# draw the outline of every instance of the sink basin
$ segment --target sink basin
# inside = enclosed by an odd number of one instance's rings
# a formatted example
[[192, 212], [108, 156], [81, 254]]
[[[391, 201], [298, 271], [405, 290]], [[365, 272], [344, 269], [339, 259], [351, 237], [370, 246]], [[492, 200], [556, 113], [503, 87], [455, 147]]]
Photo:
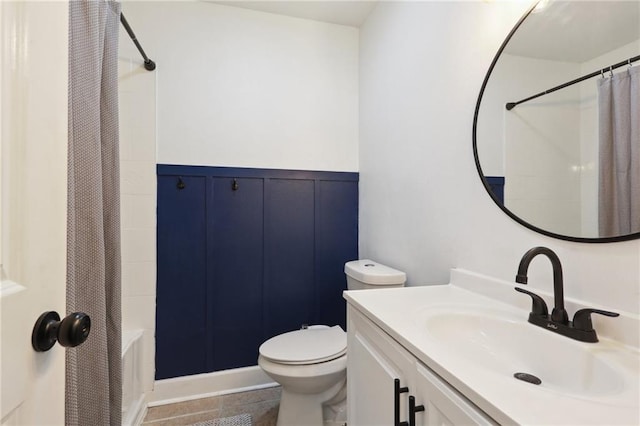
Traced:
[[[451, 356], [464, 358], [469, 364], [502, 376], [513, 378], [514, 373], [526, 373], [541, 379], [540, 385], [522, 381], [520, 386], [531, 386], [581, 398], [600, 398], [604, 396], [627, 394], [633, 384], [623, 368], [618, 368], [616, 357], [606, 356], [614, 351], [604, 343], [582, 343], [547, 331], [526, 322], [527, 314], [523, 313], [521, 318], [512, 312], [484, 311], [476, 307], [466, 309], [457, 307], [424, 309], [414, 314], [414, 321], [435, 341], [451, 352]], [[616, 402], [624, 403], [627, 398], [615, 397]]]
[[[422, 366], [434, 373], [450, 386], [447, 392], [454, 390], [485, 413], [498, 424], [549, 425], [640, 425], [640, 348], [636, 338], [640, 323], [637, 315], [622, 311], [619, 319], [595, 319], [595, 327], [600, 333], [600, 343], [579, 342], [527, 322], [530, 303], [514, 293], [513, 284], [472, 273], [452, 271], [452, 283], [445, 285], [420, 286], [362, 292], [346, 292], [345, 297], [353, 308], [363, 313], [416, 358], [417, 366]], [[539, 385], [516, 379], [514, 373], [524, 373], [539, 377]], [[587, 306], [567, 298], [570, 314]], [[401, 366], [405, 365], [408, 354], [404, 354]], [[465, 419], [459, 418], [452, 423], [465, 423]], [[431, 389], [424, 387], [427, 395]], [[394, 364], [392, 370], [400, 368]]]

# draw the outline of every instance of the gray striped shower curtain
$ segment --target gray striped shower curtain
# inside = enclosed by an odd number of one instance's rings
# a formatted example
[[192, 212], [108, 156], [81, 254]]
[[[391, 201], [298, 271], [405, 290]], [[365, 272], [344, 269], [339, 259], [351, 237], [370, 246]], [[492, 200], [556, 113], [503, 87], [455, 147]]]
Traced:
[[619, 236], [640, 232], [640, 67], [633, 66], [624, 71], [609, 77], [598, 80], [599, 126], [599, 207], [599, 237]]
[[122, 379], [121, 370], [120, 210], [119, 201], [118, 75], [117, 71], [120, 4], [112, 1], [94, 0], [85, 1], [71, 0], [69, 8], [68, 176], [67, 265], [67, 313], [82, 311], [90, 316], [92, 323], [91, 333], [85, 344], [66, 351], [65, 412], [65, 425], [96, 426], [121, 424]]

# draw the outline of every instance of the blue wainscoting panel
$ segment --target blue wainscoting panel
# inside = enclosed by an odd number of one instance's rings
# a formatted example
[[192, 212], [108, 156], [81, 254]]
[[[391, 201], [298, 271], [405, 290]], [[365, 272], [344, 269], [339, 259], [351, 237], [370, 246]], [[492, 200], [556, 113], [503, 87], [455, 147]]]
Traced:
[[208, 323], [210, 332], [207, 337], [209, 350], [209, 371], [217, 371], [242, 366], [255, 365], [258, 354], [257, 349], [263, 340], [262, 321], [263, 291], [263, 180], [254, 178], [235, 178], [219, 177], [209, 179], [210, 187], [208, 209], [208, 265], [209, 269], [208, 290]]
[[358, 182], [350, 181], [332, 181], [318, 180], [316, 184], [316, 234], [315, 238], [316, 250], [316, 283], [315, 306], [317, 314], [316, 323], [332, 325], [339, 324], [346, 332], [346, 305], [341, 292], [346, 289], [346, 278], [344, 272], [345, 259], [358, 259]]
[[156, 357], [156, 379], [200, 373], [206, 369], [206, 352], [204, 343], [206, 339], [206, 223], [205, 200], [205, 178], [184, 176], [180, 178], [184, 185], [183, 189], [178, 189], [178, 178], [174, 176], [158, 176], [157, 241]]
[[504, 195], [505, 177], [499, 176], [484, 176], [491, 190], [500, 204], [504, 205]]
[[[299, 328], [303, 324], [346, 325], [345, 302], [341, 296], [347, 282], [343, 271], [345, 262], [358, 258], [358, 173], [163, 165], [158, 165], [158, 280], [156, 374], [157, 379], [256, 365], [259, 345], [272, 336]], [[178, 190], [178, 178], [186, 185]]]
[[295, 329], [299, 329], [302, 324], [310, 324], [314, 317], [314, 180], [277, 179], [266, 179], [265, 186], [265, 325], [266, 338]]

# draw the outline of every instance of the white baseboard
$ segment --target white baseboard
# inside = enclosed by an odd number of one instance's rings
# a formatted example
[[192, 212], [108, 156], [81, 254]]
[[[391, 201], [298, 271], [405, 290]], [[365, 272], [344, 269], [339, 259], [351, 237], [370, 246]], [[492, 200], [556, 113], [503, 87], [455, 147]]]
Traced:
[[247, 367], [214, 372], [155, 381], [154, 390], [148, 394], [149, 407], [227, 394], [273, 387], [278, 385], [258, 366]]

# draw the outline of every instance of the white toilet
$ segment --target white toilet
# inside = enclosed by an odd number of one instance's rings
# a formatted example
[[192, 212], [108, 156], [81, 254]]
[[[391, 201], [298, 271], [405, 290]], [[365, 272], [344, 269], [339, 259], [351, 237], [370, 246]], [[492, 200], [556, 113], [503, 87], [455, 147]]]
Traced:
[[[258, 364], [268, 375], [282, 386], [282, 393], [277, 422], [277, 426], [323, 426], [323, 405], [328, 404], [336, 405], [345, 400], [347, 336], [340, 326], [314, 325], [304, 329], [288, 332], [269, 339], [260, 346]], [[403, 287], [406, 281], [405, 273], [367, 259], [353, 261], [345, 263], [345, 272], [347, 276], [347, 286], [349, 290], [397, 287]]]

